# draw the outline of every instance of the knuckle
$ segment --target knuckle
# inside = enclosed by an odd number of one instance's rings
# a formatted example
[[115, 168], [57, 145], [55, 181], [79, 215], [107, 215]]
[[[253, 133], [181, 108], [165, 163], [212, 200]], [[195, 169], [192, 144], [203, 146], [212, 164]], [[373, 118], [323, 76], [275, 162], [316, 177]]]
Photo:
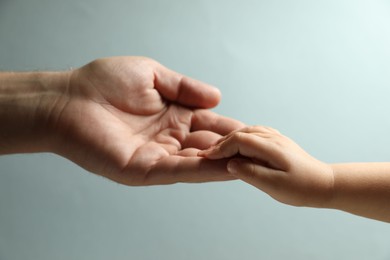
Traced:
[[263, 126], [259, 125], [254, 125], [250, 127], [250, 130], [253, 132], [264, 132], [265, 129], [267, 129]]
[[238, 142], [242, 141], [243, 135], [243, 133], [241, 132], [237, 132], [232, 135], [232, 139], [234, 142]]
[[254, 163], [247, 163], [247, 168], [246, 166], [247, 170], [246, 168], [247, 172], [247, 175], [250, 180], [254, 180], [256, 176], [256, 168]]
[[265, 133], [276, 134], [280, 134], [280, 133], [277, 129], [267, 126], [258, 125], [254, 125], [247, 128], [247, 131], [250, 132], [256, 132]]
[[267, 126], [266, 128], [265, 126], [266, 129], [274, 133], [279, 133], [277, 134], [281, 133], [276, 129], [272, 127]]
[[284, 146], [284, 141], [279, 139], [280, 138], [274, 137], [273, 139], [273, 143], [276, 147], [280, 148]]

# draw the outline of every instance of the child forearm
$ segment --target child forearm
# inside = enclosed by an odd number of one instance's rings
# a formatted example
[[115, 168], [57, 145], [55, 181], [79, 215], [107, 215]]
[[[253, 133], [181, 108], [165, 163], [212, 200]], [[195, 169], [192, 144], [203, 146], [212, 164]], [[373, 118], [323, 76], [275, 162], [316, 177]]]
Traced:
[[234, 176], [258, 188], [280, 202], [296, 206], [339, 209], [354, 214], [383, 221], [390, 222], [390, 163], [359, 163], [337, 164], [330, 165], [316, 159], [306, 152], [293, 141], [272, 128], [259, 126], [252, 126], [234, 132], [219, 140], [217, 144], [207, 150], [201, 151], [199, 155], [211, 159], [231, 158], [228, 164], [228, 171]]
[[346, 164], [336, 164], [332, 165], [334, 173], [334, 195], [329, 204], [329, 208], [339, 209], [354, 214], [366, 217], [383, 221], [390, 222], [390, 163], [348, 163]]

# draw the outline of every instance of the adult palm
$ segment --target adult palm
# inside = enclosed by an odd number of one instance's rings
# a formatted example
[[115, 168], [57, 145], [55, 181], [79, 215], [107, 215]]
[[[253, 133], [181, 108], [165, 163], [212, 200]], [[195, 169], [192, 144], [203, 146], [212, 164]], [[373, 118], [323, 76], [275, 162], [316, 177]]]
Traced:
[[242, 123], [216, 114], [207, 109], [217, 105], [220, 98], [219, 91], [208, 85], [181, 75], [168, 69], [151, 59], [139, 57], [116, 57], [97, 60], [71, 72], [65, 93], [58, 102], [54, 120], [56, 139], [55, 152], [71, 160], [90, 171], [107, 177], [117, 182], [129, 185], [142, 185], [165, 184], [180, 182], [198, 182], [228, 180], [234, 178], [226, 172], [226, 161], [210, 161], [197, 156], [197, 152], [215, 143], [221, 136], [242, 127]]

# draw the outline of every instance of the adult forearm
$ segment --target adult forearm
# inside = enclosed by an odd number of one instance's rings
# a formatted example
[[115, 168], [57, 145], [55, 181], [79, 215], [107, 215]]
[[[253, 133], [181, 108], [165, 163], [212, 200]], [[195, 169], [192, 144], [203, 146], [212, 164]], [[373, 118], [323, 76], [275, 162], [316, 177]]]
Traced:
[[390, 163], [350, 163], [348, 164], [336, 164], [332, 165], [334, 172], [335, 179], [334, 186], [334, 195], [329, 207], [349, 212], [358, 215], [383, 221], [390, 222]]
[[57, 72], [42, 72], [12, 73], [4, 72], [0, 74], [0, 154], [45, 151], [49, 149], [50, 143], [50, 133], [48, 126], [53, 108], [55, 107], [61, 92], [66, 89], [67, 73]]

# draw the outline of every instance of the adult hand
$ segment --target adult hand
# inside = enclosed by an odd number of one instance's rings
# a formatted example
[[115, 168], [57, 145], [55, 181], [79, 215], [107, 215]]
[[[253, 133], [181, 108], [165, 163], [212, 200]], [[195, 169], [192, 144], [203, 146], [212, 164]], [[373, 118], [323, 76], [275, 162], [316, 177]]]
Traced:
[[236, 129], [243, 127], [242, 123], [216, 114], [207, 109], [216, 106], [220, 99], [220, 92], [213, 87], [181, 75], [168, 69], [151, 59], [139, 57], [117, 57], [97, 60], [69, 73], [69, 81], [60, 97], [56, 101], [50, 115], [49, 126], [54, 135], [51, 150], [71, 160], [90, 171], [127, 185], [142, 185], [165, 184], [180, 182], [195, 182], [218, 181], [233, 179], [226, 171], [226, 161], [210, 161], [197, 156], [197, 152], [215, 143], [220, 137]]

